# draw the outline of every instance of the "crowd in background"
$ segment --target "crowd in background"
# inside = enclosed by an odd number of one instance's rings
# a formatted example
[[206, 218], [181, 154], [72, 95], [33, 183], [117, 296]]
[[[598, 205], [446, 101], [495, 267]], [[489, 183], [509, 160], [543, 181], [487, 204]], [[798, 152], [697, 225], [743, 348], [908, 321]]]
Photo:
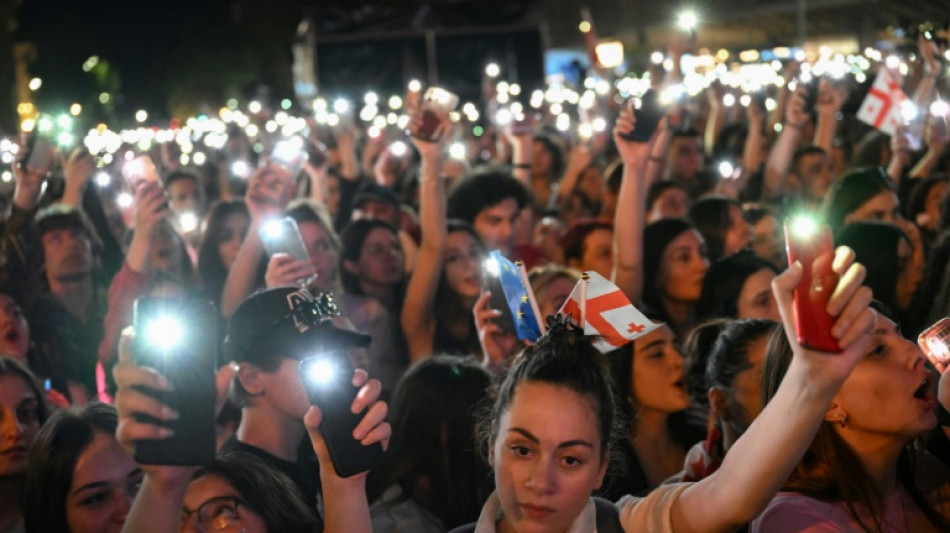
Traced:
[[[308, 160], [295, 176], [269, 152], [281, 135], [229, 125], [225, 142], [186, 159], [180, 142], [122, 143], [105, 158], [91, 146], [62, 150], [50, 171], [28, 165], [26, 137], [4, 149], [16, 154], [0, 240], [0, 532], [186, 531], [595, 531], [950, 531], [950, 440], [944, 430], [950, 383], [936, 390], [946, 360], [927, 357], [912, 339], [950, 312], [950, 134], [944, 49], [922, 37], [911, 58], [893, 73], [915, 108], [890, 136], [855, 118], [868, 87], [849, 76], [815, 75], [813, 66], [789, 59], [776, 72], [782, 83], [754, 90], [718, 81], [687, 95], [679, 61], [692, 45], [676, 39], [669, 51], [670, 69], [655, 64], [646, 87], [662, 101], [662, 117], [644, 139], [646, 95], [630, 99], [613, 86], [591, 93], [577, 128], [564, 128], [553, 106], [511, 105], [512, 95], [486, 82], [482, 112], [493, 119], [474, 129], [457, 113], [442, 115], [432, 137], [419, 134], [426, 120], [419, 86], [405, 95], [406, 122], [370, 124], [342, 108], [308, 117], [295, 137]], [[157, 371], [136, 365], [130, 353], [134, 301], [142, 296], [199, 297], [216, 303], [223, 357], [215, 379], [219, 459], [200, 468], [135, 464], [130, 453], [136, 441], [169, 436], [150, 419], [173, 420], [178, 415], [141, 390], [169, 388]], [[354, 412], [366, 412], [353, 438], [387, 448], [383, 466], [347, 479], [335, 474], [319, 429], [322, 413], [310, 405], [295, 368], [308, 353], [281, 306], [302, 280], [312, 294], [332, 293], [341, 313], [327, 320], [326, 346], [346, 350], [356, 370]], [[525, 265], [541, 317], [555, 316], [585, 271], [607, 277], [660, 328], [613, 352], [601, 354], [564, 318], [546, 318], [550, 331], [535, 344], [519, 339], [485, 289], [485, 260], [494, 249]], [[787, 264], [784, 220], [804, 212], [829, 225], [839, 248], [832, 268], [840, 279], [828, 305], [842, 354], [821, 354], [798, 345], [791, 294], [806, 265]], [[279, 216], [295, 220], [309, 259], [267, 253], [260, 229]], [[150, 156], [161, 179], [126, 186], [121, 175], [144, 154]], [[254, 120], [263, 124], [280, 113], [257, 109]]]

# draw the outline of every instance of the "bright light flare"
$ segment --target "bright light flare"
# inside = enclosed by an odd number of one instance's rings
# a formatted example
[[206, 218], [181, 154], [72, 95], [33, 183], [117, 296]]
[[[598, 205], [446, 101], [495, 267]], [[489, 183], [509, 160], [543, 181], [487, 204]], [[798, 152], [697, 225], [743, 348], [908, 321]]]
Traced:
[[148, 344], [164, 349], [169, 349], [174, 347], [180, 343], [184, 337], [184, 327], [182, 323], [174, 317], [167, 315], [163, 315], [158, 317], [146, 326], [145, 337]]

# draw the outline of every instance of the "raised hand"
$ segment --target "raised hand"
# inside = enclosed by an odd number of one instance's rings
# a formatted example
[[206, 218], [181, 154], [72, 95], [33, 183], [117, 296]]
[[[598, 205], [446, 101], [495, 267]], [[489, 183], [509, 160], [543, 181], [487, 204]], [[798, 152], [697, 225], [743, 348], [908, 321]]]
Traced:
[[802, 128], [809, 121], [809, 116], [806, 104], [806, 99], [808, 92], [807, 88], [803, 85], [799, 84], [791, 96], [786, 107], [785, 114], [785, 118], [786, 126], [798, 129]]
[[295, 260], [292, 256], [282, 253], [276, 253], [269, 260], [265, 276], [266, 288], [297, 286], [301, 280], [312, 279], [317, 273], [315, 268], [309, 259], [299, 260]]
[[258, 223], [267, 218], [278, 215], [287, 205], [291, 199], [294, 191], [293, 176], [284, 169], [273, 165], [269, 165], [257, 170], [250, 178], [245, 196], [245, 200], [253, 221]]

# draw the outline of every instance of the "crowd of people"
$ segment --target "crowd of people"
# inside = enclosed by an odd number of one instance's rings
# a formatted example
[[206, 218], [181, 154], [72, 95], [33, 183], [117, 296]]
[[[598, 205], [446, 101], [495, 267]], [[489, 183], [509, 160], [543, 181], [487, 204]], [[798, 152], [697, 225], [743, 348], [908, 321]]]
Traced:
[[[651, 124], [645, 101], [605, 90], [584, 110], [614, 127], [565, 132], [549, 107], [473, 130], [452, 123], [454, 115], [429, 112], [417, 86], [405, 96], [408, 124], [367, 127], [352, 116], [316, 124], [295, 136], [304, 165], [299, 171], [273, 148], [279, 134], [252, 139], [237, 127], [206, 162], [185, 164], [174, 142], [119, 146], [108, 165], [91, 149], [62, 150], [52, 168], [35, 168], [25, 135], [11, 169], [15, 182], [0, 232], [0, 532], [388, 532], [835, 531], [902, 532], [950, 531], [950, 378], [941, 379], [947, 355], [914, 342], [918, 334], [950, 313], [950, 118], [939, 104], [947, 70], [938, 44], [923, 38], [902, 72], [894, 72], [919, 113], [889, 136], [858, 121], [854, 111], [868, 89], [851, 78], [804, 76], [797, 60], [781, 65], [786, 81], [762, 94], [714, 81], [698, 94], [664, 101], [656, 124]], [[166, 424], [182, 416], [155, 392], [175, 393], [166, 375], [136, 359], [135, 302], [141, 297], [198, 298], [214, 302], [219, 324], [201, 333], [213, 336], [216, 458], [201, 466], [138, 464], [135, 444], [173, 436]], [[341, 477], [321, 428], [326, 413], [313, 405], [297, 369], [301, 359], [333, 349], [346, 352], [353, 367], [355, 441], [386, 449], [382, 463], [367, 472]], [[813, 265], [788, 261], [782, 228], [786, 218], [805, 213], [828, 225], [838, 247], [828, 260], [836, 282], [826, 305], [840, 353], [830, 354], [802, 346], [794, 310], [797, 284]], [[585, 271], [608, 277], [658, 328], [622, 347], [602, 354], [571, 318], [558, 313]], [[547, 332], [534, 342], [521, 338], [486, 286], [486, 259], [492, 250], [522, 263]], [[286, 216], [296, 223], [307, 257], [268, 252], [266, 225]], [[660, 95], [682, 84], [682, 42], [670, 46], [670, 68], [653, 68], [652, 91]], [[156, 179], [128, 180], [128, 165], [153, 164]], [[318, 316], [312, 328], [301, 324], [300, 300]], [[505, 101], [489, 88], [483, 108], [496, 111]], [[257, 161], [246, 177], [232, 162]]]

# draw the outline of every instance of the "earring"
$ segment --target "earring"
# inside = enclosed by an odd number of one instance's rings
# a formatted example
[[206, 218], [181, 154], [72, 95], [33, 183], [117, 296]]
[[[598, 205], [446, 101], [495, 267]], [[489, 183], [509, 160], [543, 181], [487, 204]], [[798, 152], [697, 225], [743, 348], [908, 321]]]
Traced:
[[847, 414], [837, 414], [832, 417], [832, 421], [838, 424], [843, 429], [847, 427]]

